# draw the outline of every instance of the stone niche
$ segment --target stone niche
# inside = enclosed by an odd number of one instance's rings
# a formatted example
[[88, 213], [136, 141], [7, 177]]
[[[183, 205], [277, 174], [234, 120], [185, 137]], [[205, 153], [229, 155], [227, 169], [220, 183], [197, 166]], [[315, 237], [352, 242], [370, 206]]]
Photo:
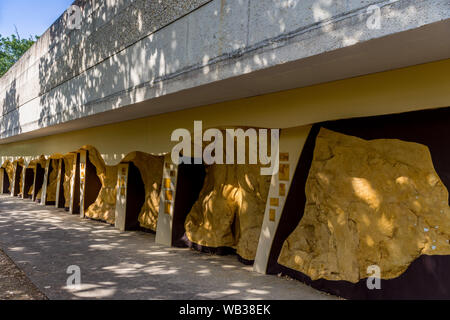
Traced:
[[[121, 162], [132, 162], [139, 170], [145, 190], [145, 198], [144, 203], [139, 213], [138, 220], [140, 227], [156, 232], [158, 218], [162, 179], [164, 163], [164, 156], [156, 156], [141, 152], [133, 152], [125, 157]], [[133, 183], [130, 180], [129, 183]]]
[[403, 274], [414, 261], [423, 255], [450, 255], [450, 211], [448, 203], [448, 192], [434, 168], [430, 152], [427, 146], [421, 144], [392, 139], [365, 140], [322, 128], [317, 137], [311, 166], [306, 184], [306, 203], [303, 217], [295, 230], [285, 241], [278, 261], [280, 265], [299, 271], [312, 279], [343, 280], [354, 283], [367, 277], [367, 268], [372, 265], [379, 265], [382, 279], [393, 279]]
[[252, 262], [255, 258], [271, 180], [271, 176], [260, 176], [261, 165], [212, 165], [206, 167], [206, 175], [203, 187], [197, 200], [188, 215], [185, 222], [186, 235], [188, 240], [198, 245], [213, 248], [229, 247], [235, 249], [237, 254], [242, 258]]
[[34, 182], [34, 177], [36, 168], [36, 164], [34, 164], [30, 163], [27, 168], [27, 170], [32, 170], [33, 174], [33, 180], [28, 188], [29, 189], [24, 191], [26, 191], [26, 195], [30, 198], [31, 198], [33, 194]]
[[[159, 203], [164, 162], [164, 157], [160, 156], [155, 156], [141, 152], [132, 152], [124, 158], [121, 162], [131, 162], [138, 168], [145, 187], [145, 201], [140, 211], [138, 220], [141, 227], [149, 230], [156, 231], [157, 221], [159, 210]], [[93, 219], [104, 221], [110, 224], [115, 224], [115, 209], [116, 205], [118, 166], [107, 166], [96, 149], [92, 147], [84, 147], [89, 153], [89, 159], [96, 168], [97, 175], [101, 182], [101, 188], [95, 202], [89, 207], [85, 213], [86, 216]]]

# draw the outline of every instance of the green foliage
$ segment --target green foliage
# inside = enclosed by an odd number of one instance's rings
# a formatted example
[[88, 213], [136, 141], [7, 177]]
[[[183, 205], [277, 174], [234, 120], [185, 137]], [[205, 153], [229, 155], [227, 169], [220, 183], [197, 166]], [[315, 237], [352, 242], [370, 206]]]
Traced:
[[19, 59], [33, 44], [38, 38], [38, 37], [26, 39], [20, 39], [18, 36], [14, 35], [10, 37], [4, 37], [0, 34], [0, 77], [4, 75], [14, 63], [16, 63]]

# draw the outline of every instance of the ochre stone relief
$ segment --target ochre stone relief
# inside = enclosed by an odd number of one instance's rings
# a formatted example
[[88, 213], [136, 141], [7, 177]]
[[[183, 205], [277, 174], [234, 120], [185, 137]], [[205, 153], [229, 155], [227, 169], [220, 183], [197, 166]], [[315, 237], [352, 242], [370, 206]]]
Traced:
[[58, 159], [51, 159], [50, 162], [50, 168], [49, 166], [50, 173], [48, 177], [47, 196], [47, 201], [52, 202], [56, 201], [56, 196], [57, 182], [59, 167], [59, 163]]
[[106, 166], [104, 165], [100, 170], [97, 166], [97, 173], [100, 179], [102, 186], [99, 192], [98, 196], [96, 200], [88, 209], [85, 213], [86, 216], [93, 219], [104, 221], [110, 224], [115, 224], [116, 191], [117, 173], [117, 166]]
[[115, 224], [115, 218], [116, 194], [117, 170], [117, 166], [106, 166], [100, 153], [92, 146], [85, 146], [81, 149], [89, 151], [88, 152], [89, 161], [96, 167], [96, 172], [101, 182], [101, 188], [95, 202], [89, 206], [89, 207], [85, 212], [85, 216], [94, 219], [104, 221], [110, 224]]
[[212, 165], [207, 167], [207, 171], [204, 185], [198, 199], [187, 217], [185, 224], [186, 234], [189, 240], [200, 245], [210, 247], [228, 247], [235, 248], [238, 255], [247, 260], [254, 260], [259, 239], [270, 184], [271, 176], [260, 176], [261, 165]]
[[422, 255], [450, 255], [450, 209], [448, 203], [448, 191], [435, 171], [429, 149], [424, 145], [392, 139], [366, 140], [338, 133], [322, 128], [316, 141], [313, 159], [306, 185], [306, 203], [303, 217], [298, 226], [285, 242], [278, 260], [280, 264], [303, 273], [312, 279], [343, 280], [355, 283], [367, 277], [367, 266], [379, 265], [382, 279], [396, 278], [406, 271], [412, 262]]

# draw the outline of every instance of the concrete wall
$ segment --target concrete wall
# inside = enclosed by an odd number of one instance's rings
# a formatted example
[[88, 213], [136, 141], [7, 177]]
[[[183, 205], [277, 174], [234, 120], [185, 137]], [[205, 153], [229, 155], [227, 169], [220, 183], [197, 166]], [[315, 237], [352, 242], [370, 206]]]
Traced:
[[[286, 0], [199, 0], [181, 1], [105, 0], [101, 1], [76, 1], [84, 9], [81, 30], [69, 30], [66, 25], [67, 16], [63, 15], [6, 75], [0, 79], [0, 102], [2, 110], [0, 121], [0, 143], [4, 143], [104, 124], [174, 111], [239, 97], [246, 97], [282, 89], [353, 76], [357, 74], [375, 72], [445, 57], [445, 49], [448, 58], [448, 43], [433, 41], [439, 48], [432, 50], [428, 47], [429, 57], [407, 58], [417, 50], [409, 50], [409, 54], [396, 60], [394, 48], [377, 45], [378, 50], [387, 49], [391, 55], [375, 67], [367, 57], [359, 57], [366, 66], [360, 70], [331, 72], [330, 59], [321, 59], [323, 74], [317, 78], [318, 62], [308, 64], [309, 71], [289, 75], [290, 82], [279, 86], [282, 81], [258, 78], [238, 86], [222, 86], [217, 90], [204, 90], [199, 94], [180, 95], [189, 89], [196, 88], [264, 70], [347, 48], [391, 35], [399, 34], [450, 21], [450, 5], [447, 0], [356, 1]], [[379, 6], [383, 19], [382, 29], [369, 29], [366, 24], [372, 13], [367, 10], [372, 3]], [[412, 46], [429, 37], [408, 37]], [[355, 64], [357, 59], [348, 54], [345, 66]], [[287, 79], [286, 70], [276, 71], [278, 77]], [[173, 98], [161, 105], [158, 98]], [[335, 57], [335, 66], [345, 65]], [[131, 111], [125, 107], [132, 105], [137, 107]], [[432, 32], [436, 37], [441, 36], [439, 32]], [[366, 49], [357, 52], [373, 52]]]

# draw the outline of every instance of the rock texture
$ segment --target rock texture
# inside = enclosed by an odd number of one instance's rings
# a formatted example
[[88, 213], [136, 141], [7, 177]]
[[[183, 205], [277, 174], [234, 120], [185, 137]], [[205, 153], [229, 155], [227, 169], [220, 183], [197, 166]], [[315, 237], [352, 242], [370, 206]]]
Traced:
[[117, 173], [117, 166], [106, 166], [100, 153], [92, 146], [85, 146], [81, 149], [88, 150], [89, 160], [96, 168], [96, 172], [101, 182], [102, 186], [95, 202], [86, 210], [85, 215], [90, 218], [98, 220], [104, 221], [110, 224], [115, 224], [115, 218], [116, 195]]
[[420, 144], [388, 139], [383, 139], [367, 141], [362, 139], [322, 129], [317, 138], [312, 164], [306, 186], [306, 204], [303, 217], [298, 226], [284, 243], [278, 262], [282, 265], [299, 271], [307, 275], [312, 279], [343, 280], [355, 283], [367, 276], [367, 266], [379, 265], [382, 279], [391, 279], [400, 276], [416, 258], [422, 255], [450, 255], [450, 209], [448, 203], [448, 192], [435, 171], [430, 153], [427, 147]]
[[70, 199], [70, 184], [73, 174], [73, 166], [74, 158], [73, 154], [67, 154], [66, 156], [65, 154], [63, 158], [64, 162], [64, 167], [65, 171], [63, 185], [64, 194], [65, 202], [65, 207], [69, 207]]
[[145, 186], [145, 201], [138, 218], [141, 227], [155, 231], [156, 231], [159, 211], [159, 207], [164, 160], [164, 156], [155, 156], [141, 152], [133, 152], [123, 159], [122, 162], [132, 162], [139, 170]]
[[270, 176], [260, 176], [260, 165], [212, 165], [208, 167], [204, 185], [198, 199], [187, 217], [185, 224], [186, 234], [189, 240], [200, 245], [210, 247], [231, 247], [236, 249], [238, 255], [247, 260], [254, 260], [259, 239], [271, 178]]

